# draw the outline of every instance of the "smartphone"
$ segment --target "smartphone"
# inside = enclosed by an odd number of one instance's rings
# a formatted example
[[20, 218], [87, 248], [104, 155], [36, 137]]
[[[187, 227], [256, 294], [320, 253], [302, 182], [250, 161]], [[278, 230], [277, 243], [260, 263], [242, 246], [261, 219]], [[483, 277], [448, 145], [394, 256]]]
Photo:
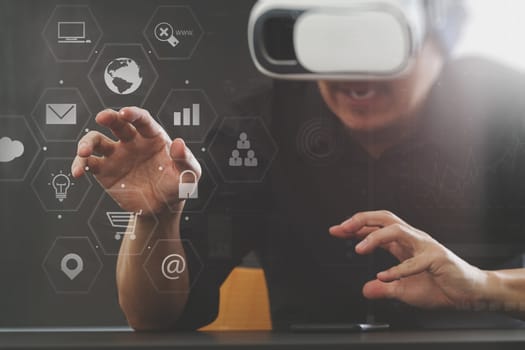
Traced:
[[325, 323], [327, 324], [319, 323], [309, 323], [305, 324], [292, 324], [289, 329], [293, 332], [301, 332], [305, 333], [320, 332], [364, 332], [386, 330], [390, 328], [390, 324], [376, 323]]

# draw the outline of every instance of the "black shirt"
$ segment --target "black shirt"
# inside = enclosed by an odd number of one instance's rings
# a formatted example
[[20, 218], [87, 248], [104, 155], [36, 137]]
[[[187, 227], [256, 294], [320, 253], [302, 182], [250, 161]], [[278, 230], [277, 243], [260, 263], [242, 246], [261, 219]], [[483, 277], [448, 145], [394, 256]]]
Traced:
[[[348, 131], [323, 103], [315, 83], [275, 81], [271, 91], [244, 100], [240, 108], [242, 115], [258, 115], [265, 120], [278, 147], [278, 153], [264, 184], [259, 186], [233, 185], [229, 196], [220, 196], [213, 205], [231, 218], [231, 232], [202, 228], [183, 228], [183, 236], [195, 245], [205, 267], [195, 280], [185, 312], [179, 323], [180, 328], [196, 328], [212, 321], [217, 313], [219, 287], [228, 274], [248, 251], [255, 250], [265, 271], [270, 297], [273, 327], [285, 330], [291, 323], [324, 322], [363, 322], [370, 307], [374, 310], [377, 320], [389, 322], [395, 326], [427, 326], [462, 319], [465, 314], [421, 311], [394, 301], [366, 302], [361, 292], [363, 285], [379, 272], [397, 262], [384, 251], [369, 256], [359, 256], [354, 253], [355, 242], [332, 238], [327, 229], [360, 211], [389, 210], [402, 218], [411, 225], [428, 233], [468, 262], [485, 269], [521, 266], [519, 259], [524, 250], [525, 234], [521, 218], [525, 211], [525, 155], [522, 80], [515, 72], [480, 59], [448, 64], [433, 88], [418, 119], [417, 131], [409, 138], [386, 152], [378, 159], [371, 158], [352, 138]], [[210, 240], [227, 237], [229, 255], [216, 258], [210, 251]], [[489, 325], [509, 323], [493, 315], [488, 318]], [[463, 324], [475, 325], [469, 321], [482, 319], [479, 313]]]

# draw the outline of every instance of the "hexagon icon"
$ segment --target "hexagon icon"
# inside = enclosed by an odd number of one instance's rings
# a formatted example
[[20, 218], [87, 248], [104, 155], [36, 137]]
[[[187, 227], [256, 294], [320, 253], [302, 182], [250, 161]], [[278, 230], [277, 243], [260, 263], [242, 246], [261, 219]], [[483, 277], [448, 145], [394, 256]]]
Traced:
[[59, 5], [54, 9], [43, 30], [42, 35], [52, 54], [58, 62], [87, 62], [92, 55], [94, 50], [101, 38], [102, 32], [92, 12], [88, 6], [78, 5]]
[[181, 274], [187, 271], [190, 273], [190, 289], [193, 287], [198, 279], [203, 268], [203, 264], [200, 257], [189, 240], [161, 239], [155, 243], [143, 267], [157, 292], [162, 293], [182, 293], [187, 292], [176, 282], [181, 278]]
[[217, 114], [211, 102], [204, 91], [195, 89], [180, 90], [172, 89], [159, 110], [158, 117], [161, 124], [172, 138], [181, 137], [187, 142], [203, 142], [213, 126], [217, 118]]
[[277, 147], [275, 142], [263, 122], [258, 117], [232, 117], [224, 119], [219, 127], [217, 132], [210, 144], [209, 149], [212, 158], [225, 182], [230, 183], [249, 183], [262, 182], [274, 159], [277, 153]]
[[[158, 193], [166, 193], [163, 189], [167, 186], [177, 186], [178, 188], [179, 198], [175, 198], [175, 200], [186, 200], [183, 212], [189, 213], [199, 213], [204, 211], [215, 193], [217, 189], [217, 183], [205, 162], [201, 159], [197, 159], [202, 167], [202, 174], [198, 183], [194, 184], [196, 174], [191, 171], [187, 171], [181, 174], [180, 178], [167, 178], [172, 174], [166, 169], [173, 164], [171, 164], [158, 168], [163, 172], [157, 184]], [[179, 212], [168, 204], [174, 200], [174, 199], [165, 197], [164, 200], [172, 212]]]
[[47, 158], [43, 162], [32, 181], [31, 185], [37, 197], [41, 203], [45, 211], [50, 212], [74, 212], [78, 211], [92, 186], [90, 178], [86, 176], [76, 179], [73, 178], [70, 171], [73, 158]]
[[144, 35], [158, 59], [165, 60], [188, 59], [192, 56], [204, 33], [202, 27], [190, 7], [184, 6], [160, 6], [155, 11], [149, 21], [144, 31]]
[[81, 294], [89, 293], [97, 277], [102, 269], [102, 263], [88, 237], [58, 237], [55, 240], [43, 261], [42, 267], [56, 293], [65, 294]]
[[91, 113], [85, 101], [80, 92], [77, 88], [50, 88], [45, 90], [39, 99], [33, 110], [32, 115], [44, 139], [49, 142], [73, 142], [77, 141], [91, 118]]
[[[148, 200], [141, 190], [124, 188], [108, 190], [101, 195], [93, 212], [88, 220], [88, 226], [99, 243], [105, 255], [119, 255], [120, 245], [124, 239], [129, 239], [141, 243], [132, 245], [135, 248], [124, 255], [140, 255], [144, 251], [145, 247], [151, 236], [158, 226], [158, 219], [152, 214], [153, 210]], [[137, 222], [142, 215], [147, 215], [148, 219], [148, 232], [136, 232]]]
[[40, 147], [33, 133], [24, 116], [0, 116], [0, 182], [9, 181], [23, 181], [32, 167], [40, 151]]
[[102, 103], [105, 107], [120, 108], [126, 106], [142, 106], [158, 79], [158, 75], [150, 59], [141, 44], [106, 44], [102, 49], [88, 75], [88, 77]]

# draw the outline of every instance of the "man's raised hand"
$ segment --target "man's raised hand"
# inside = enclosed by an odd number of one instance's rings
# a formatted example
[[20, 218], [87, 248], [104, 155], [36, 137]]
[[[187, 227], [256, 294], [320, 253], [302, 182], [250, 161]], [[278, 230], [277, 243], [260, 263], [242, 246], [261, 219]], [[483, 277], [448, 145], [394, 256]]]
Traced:
[[[85, 135], [79, 142], [76, 157], [72, 165], [72, 176], [79, 177], [90, 171], [104, 189], [115, 199], [124, 210], [134, 211], [139, 209], [144, 210], [143, 200], [147, 201], [153, 212], [161, 212], [169, 206], [177, 208], [183, 204], [178, 195], [178, 186], [180, 174], [185, 170], [192, 170], [200, 179], [201, 171], [200, 165], [182, 139], [171, 140], [168, 135], [146, 110], [135, 107], [126, 107], [118, 112], [113, 110], [104, 110], [97, 115], [96, 122], [100, 125], [109, 129], [118, 140], [113, 140], [100, 132], [92, 131]], [[126, 188], [128, 193], [118, 190]]]

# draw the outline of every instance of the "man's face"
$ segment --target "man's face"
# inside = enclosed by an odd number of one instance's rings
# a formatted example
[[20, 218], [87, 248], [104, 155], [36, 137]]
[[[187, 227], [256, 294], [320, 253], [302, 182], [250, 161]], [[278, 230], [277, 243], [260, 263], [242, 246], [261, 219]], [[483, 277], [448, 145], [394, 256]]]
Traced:
[[431, 40], [427, 40], [419, 55], [413, 63], [409, 72], [400, 79], [385, 81], [349, 81], [345, 82], [329, 81], [322, 81], [318, 82], [320, 92], [325, 102], [334, 114], [338, 116], [342, 122], [354, 132], [371, 133], [384, 130], [401, 125], [407, 120], [411, 120], [423, 103], [430, 89], [438, 77], [442, 67], [443, 61], [442, 55]]

